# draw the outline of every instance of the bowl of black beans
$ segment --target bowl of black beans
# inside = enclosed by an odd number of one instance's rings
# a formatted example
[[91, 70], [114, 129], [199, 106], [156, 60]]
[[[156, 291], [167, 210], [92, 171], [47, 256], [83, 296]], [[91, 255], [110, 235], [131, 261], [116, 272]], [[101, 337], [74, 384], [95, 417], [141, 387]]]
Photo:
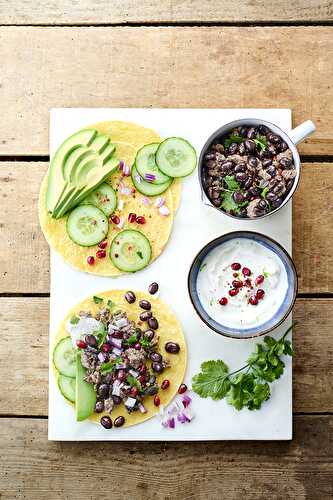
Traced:
[[301, 165], [296, 145], [303, 140], [315, 130], [315, 126], [310, 120], [305, 122], [294, 129], [288, 134], [272, 123], [257, 119], [241, 119], [222, 126], [207, 140], [201, 152], [199, 160], [199, 179], [203, 195], [208, 199], [209, 204], [228, 216], [238, 219], [260, 219], [276, 212], [290, 200], [297, 187], [299, 181]]

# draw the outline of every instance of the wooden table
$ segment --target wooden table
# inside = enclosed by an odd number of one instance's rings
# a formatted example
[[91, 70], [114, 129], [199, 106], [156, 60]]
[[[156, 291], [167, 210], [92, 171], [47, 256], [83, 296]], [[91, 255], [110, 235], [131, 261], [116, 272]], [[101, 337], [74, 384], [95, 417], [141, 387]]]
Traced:
[[[332, 3], [326, 0], [264, 1], [189, 0], [153, 2], [149, 0], [43, 2], [39, 0], [0, 0], [0, 235], [0, 332], [1, 338], [0, 391], [0, 498], [51, 499], [221, 499], [296, 498], [327, 499], [333, 497], [333, 390], [333, 259], [332, 255], [333, 235], [332, 213], [333, 157], [333, 10]], [[303, 164], [302, 180], [294, 202], [294, 256], [300, 279], [295, 315], [300, 322], [293, 337], [297, 356], [294, 362], [294, 437], [293, 442], [125, 443], [55, 443], [47, 441], [47, 418], [49, 250], [37, 223], [37, 201], [39, 184], [48, 166], [48, 124], [50, 107], [81, 107], [124, 106], [163, 107], [292, 107], [295, 124], [310, 118], [317, 124], [318, 131], [300, 147]]]

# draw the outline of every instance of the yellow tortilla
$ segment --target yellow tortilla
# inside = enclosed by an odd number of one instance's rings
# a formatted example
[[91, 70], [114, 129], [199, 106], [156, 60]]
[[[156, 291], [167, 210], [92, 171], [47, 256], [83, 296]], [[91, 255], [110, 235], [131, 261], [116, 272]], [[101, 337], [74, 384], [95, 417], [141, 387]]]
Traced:
[[[66, 317], [62, 322], [55, 337], [54, 347], [61, 338], [69, 336], [66, 327], [66, 323], [72, 316], [76, 315], [81, 311], [90, 311], [93, 316], [105, 305], [110, 298], [115, 305], [113, 311], [121, 310], [126, 312], [130, 320], [137, 321], [142, 310], [139, 306], [139, 301], [143, 299], [151, 301], [152, 306], [152, 310], [159, 323], [159, 327], [156, 332], [159, 337], [159, 346], [158, 351], [162, 354], [164, 359], [168, 359], [171, 366], [165, 369], [162, 374], [157, 375], [157, 381], [159, 386], [164, 379], [170, 380], [170, 385], [168, 389], [159, 391], [159, 395], [161, 400], [161, 404], [168, 405], [177, 392], [179, 386], [183, 381], [186, 367], [187, 357], [187, 352], [185, 338], [180, 324], [171, 309], [161, 300], [143, 292], [134, 292], [136, 296], [136, 302], [133, 304], [129, 304], [124, 297], [126, 290], [116, 290], [106, 292], [98, 293], [97, 296], [104, 299], [104, 303], [100, 304], [95, 304], [92, 297], [86, 299], [70, 310]], [[128, 427], [145, 421], [158, 413], [159, 409], [153, 405], [153, 397], [147, 396], [144, 400], [144, 405], [148, 412], [144, 414], [138, 411], [128, 414], [123, 404], [114, 407], [111, 416], [112, 420], [121, 415], [125, 416], [125, 423], [123, 427]], [[181, 351], [177, 354], [169, 354], [164, 350], [164, 344], [169, 341], [178, 342]], [[94, 414], [88, 419], [98, 424], [102, 416], [108, 413], [102, 414]], [[54, 369], [56, 377], [58, 376], [57, 371]], [[67, 403], [73, 405], [65, 399]]]
[[[170, 215], [166, 217], [161, 215], [156, 207], [154, 207], [154, 202], [157, 197], [150, 197], [151, 204], [147, 206], [143, 202], [144, 196], [136, 191], [129, 196], [121, 195], [118, 191], [118, 199], [124, 200], [124, 208], [115, 212], [119, 217], [124, 218], [125, 222], [123, 229], [136, 229], [144, 233], [150, 241], [152, 249], [152, 261], [156, 259], [162, 252], [170, 236], [175, 212], [180, 201], [180, 181], [174, 181], [168, 190], [161, 195], [165, 200], [165, 205], [170, 209]], [[39, 217], [42, 230], [47, 241], [52, 248], [63, 257], [63, 259], [77, 269], [94, 274], [113, 277], [124, 274], [113, 265], [108, 255], [111, 240], [121, 231], [110, 222], [107, 238], [108, 242], [106, 259], [95, 259], [95, 263], [92, 267], [86, 262], [89, 255], [95, 256], [99, 246], [82, 247], [74, 243], [67, 234], [66, 229], [67, 215], [57, 220], [52, 218], [48, 213], [45, 207], [45, 199], [47, 187], [47, 173], [42, 182], [39, 200]], [[115, 156], [129, 165], [133, 164], [137, 152], [143, 145], [153, 142], [161, 142], [160, 136], [152, 130], [129, 122], [111, 121], [95, 124], [91, 126], [100, 132], [110, 136], [112, 141], [116, 146]], [[116, 190], [121, 180], [124, 186], [134, 188], [130, 177], [122, 177], [120, 172], [115, 172], [108, 181]], [[142, 225], [128, 223], [128, 215], [131, 211], [146, 218], [146, 224]]]

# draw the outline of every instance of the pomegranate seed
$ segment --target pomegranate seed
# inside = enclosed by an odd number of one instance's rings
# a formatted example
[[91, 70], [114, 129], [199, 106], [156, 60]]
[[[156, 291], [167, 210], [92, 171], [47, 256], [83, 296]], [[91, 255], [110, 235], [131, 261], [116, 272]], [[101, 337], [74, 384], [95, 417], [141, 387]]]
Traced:
[[96, 253], [96, 257], [100, 259], [105, 258], [106, 256], [106, 251], [104, 250], [98, 250]]
[[136, 220], [136, 214], [134, 213], [129, 213], [128, 217], [128, 221], [131, 223], [134, 223]]
[[252, 283], [251, 279], [247, 278], [244, 282], [244, 285], [252, 289], [253, 287], [252, 288]]
[[160, 406], [161, 400], [160, 402], [160, 397], [157, 395], [155, 395], [154, 400], [154, 404], [156, 407]]
[[76, 343], [77, 347], [81, 349], [85, 349], [87, 346], [87, 345], [84, 341], [80, 340], [77, 340]]
[[100, 249], [104, 249], [106, 248], [108, 243], [107, 240], [105, 240], [101, 241], [98, 245], [98, 246]]
[[257, 305], [258, 303], [258, 298], [254, 295], [252, 295], [251, 297], [250, 295], [249, 302], [252, 305]]
[[240, 270], [241, 268], [241, 264], [236, 262], [231, 264], [231, 269], [235, 271]]
[[228, 301], [229, 300], [225, 297], [223, 297], [219, 300], [219, 304], [223, 306], [227, 305]]
[[136, 222], [139, 224], [145, 224], [146, 222], [146, 220], [144, 216], [137, 216], [136, 218]]
[[234, 289], [230, 289], [228, 293], [229, 293], [229, 295], [233, 297], [234, 296], [235, 296], [239, 293], [239, 289], [237, 288], [232, 288]]
[[170, 381], [167, 379], [166, 379], [162, 381], [161, 387], [163, 390], [167, 389], [170, 385]]
[[258, 285], [264, 282], [264, 276], [262, 275], [258, 275], [256, 279], [255, 280], [255, 284]]
[[232, 283], [233, 287], [236, 288], [241, 288], [243, 286], [243, 282], [239, 280], [233, 280]]
[[140, 383], [142, 386], [146, 381], [146, 379], [144, 375], [140, 375], [137, 379]]
[[111, 222], [115, 224], [116, 225], [120, 223], [120, 219], [119, 216], [118, 216], [114, 214], [114, 216], [113, 214], [110, 218]]
[[181, 394], [185, 393], [187, 390], [187, 385], [185, 384], [181, 384], [178, 389], [178, 393]]
[[258, 298], [259, 300], [263, 298], [265, 294], [265, 291], [262, 289], [258, 289], [256, 293], [257, 300]]
[[141, 348], [141, 347], [140, 343], [135, 343], [134, 347], [136, 350], [140, 350]]
[[88, 255], [87, 260], [88, 265], [94, 265], [95, 261], [95, 258], [93, 256], [89, 256]]
[[136, 397], [138, 393], [138, 389], [136, 387], [132, 387], [130, 391], [131, 396]]
[[108, 353], [110, 350], [110, 345], [106, 343], [105, 342], [102, 346], [102, 351], [106, 353]]
[[251, 274], [251, 270], [248, 268], [247, 267], [243, 267], [242, 272], [244, 276], [250, 276]]

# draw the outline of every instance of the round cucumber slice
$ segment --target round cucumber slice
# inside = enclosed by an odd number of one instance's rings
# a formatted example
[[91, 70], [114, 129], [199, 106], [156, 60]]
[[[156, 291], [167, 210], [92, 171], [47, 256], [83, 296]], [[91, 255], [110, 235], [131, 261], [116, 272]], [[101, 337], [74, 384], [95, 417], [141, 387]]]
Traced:
[[68, 377], [75, 378], [76, 376], [76, 353], [73, 347], [71, 337], [65, 337], [58, 342], [54, 349], [53, 356], [53, 362], [55, 367], [61, 375]]
[[105, 214], [99, 209], [93, 205], [87, 205], [80, 205], [73, 210], [68, 217], [66, 229], [69, 236], [75, 244], [86, 247], [95, 245], [104, 239], [108, 231], [108, 220]]
[[171, 179], [165, 183], [161, 184], [155, 184], [147, 182], [140, 176], [137, 170], [135, 165], [133, 165], [131, 173], [133, 185], [138, 191], [144, 195], [149, 196], [155, 196], [161, 194], [169, 188], [173, 181], [173, 179]]
[[165, 174], [175, 178], [188, 176], [195, 168], [197, 163], [197, 158], [196, 151], [188, 141], [178, 137], [170, 137], [163, 141], [159, 146], [156, 152], [155, 159], [159, 170]]
[[75, 403], [75, 392], [76, 382], [75, 378], [71, 378], [63, 375], [58, 376], [58, 386], [61, 393], [65, 398], [71, 402]]
[[110, 257], [113, 263], [119, 270], [127, 272], [135, 272], [142, 269], [147, 266], [151, 258], [152, 252], [150, 242], [144, 234], [135, 230], [123, 230], [115, 236], [111, 243], [110, 250]]
[[82, 201], [81, 205], [89, 204], [93, 205], [98, 208], [107, 216], [111, 215], [115, 210], [117, 206], [117, 196], [115, 191], [110, 185], [106, 183], [102, 183], [98, 188], [94, 190], [91, 194]]
[[154, 179], [150, 182], [153, 184], [163, 184], [170, 181], [170, 177], [161, 172], [158, 168], [155, 161], [155, 154], [159, 146], [159, 143], [152, 143], [144, 146], [138, 151], [135, 159], [135, 163], [138, 173], [146, 182], [149, 175], [154, 176]]

